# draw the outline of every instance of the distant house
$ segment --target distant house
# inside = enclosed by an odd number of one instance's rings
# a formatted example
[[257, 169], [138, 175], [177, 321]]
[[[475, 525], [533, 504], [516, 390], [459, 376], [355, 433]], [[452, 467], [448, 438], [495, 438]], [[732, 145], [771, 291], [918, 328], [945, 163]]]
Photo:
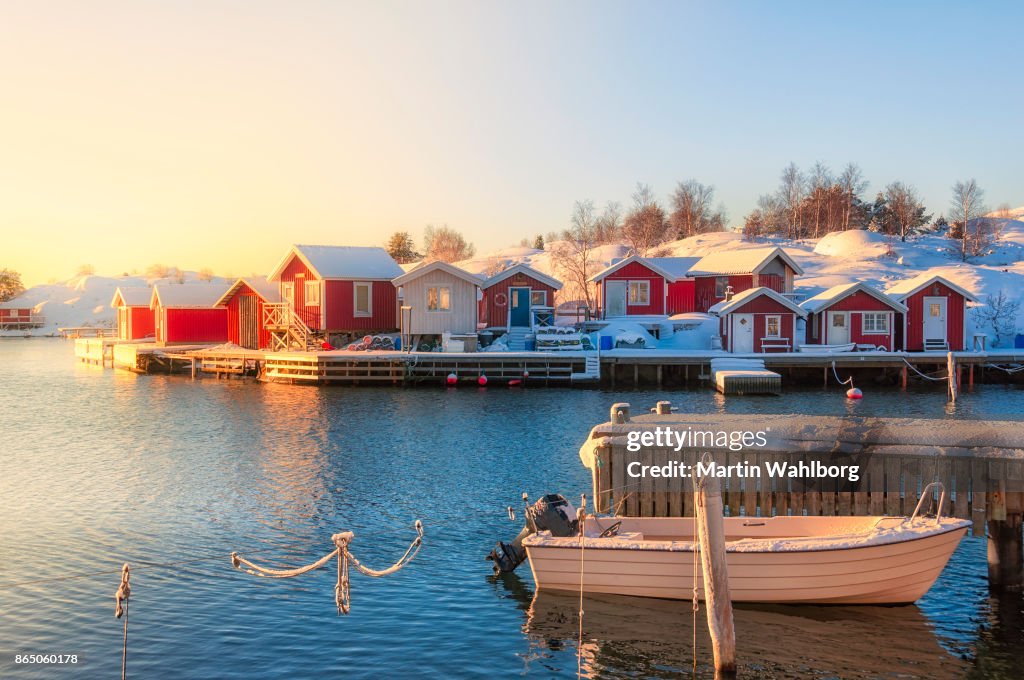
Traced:
[[966, 311], [968, 302], [976, 302], [977, 298], [968, 291], [941, 276], [926, 273], [898, 283], [885, 290], [886, 294], [903, 304], [907, 309], [902, 326], [902, 344], [906, 351], [949, 350], [957, 351], [966, 349]]
[[16, 301], [12, 301], [0, 306], [0, 330], [23, 330], [42, 327], [45, 323], [45, 319], [44, 315], [37, 313], [34, 307], [29, 307], [19, 306]]
[[687, 277], [687, 271], [700, 259], [684, 257], [642, 257], [634, 255], [615, 262], [589, 279], [597, 285], [597, 299], [601, 314], [605, 318], [632, 316], [667, 315], [693, 311], [693, 280]]
[[115, 291], [110, 306], [117, 311], [117, 320], [118, 338], [122, 340], [135, 340], [149, 338], [153, 338], [155, 333], [154, 314], [150, 306], [152, 295], [152, 289], [145, 287], [118, 287]]
[[402, 306], [410, 308], [402, 322], [402, 333], [412, 336], [452, 334], [475, 334], [478, 329], [480, 290], [483, 280], [446, 262], [434, 261], [416, 267], [394, 279], [392, 284], [399, 289]]
[[215, 305], [224, 293], [225, 286], [221, 284], [206, 283], [172, 284], [160, 283], [153, 287], [150, 306], [154, 314], [155, 338], [158, 344], [190, 344], [223, 343], [228, 340], [227, 309]]
[[510, 329], [516, 327], [528, 327], [532, 325], [531, 310], [540, 307], [554, 307], [554, 293], [562, 288], [562, 282], [524, 264], [517, 264], [486, 279], [481, 285], [482, 298], [480, 302], [479, 323], [486, 328], [496, 328]]
[[309, 329], [327, 334], [360, 334], [391, 331], [397, 329], [397, 298], [392, 279], [403, 274], [403, 270], [383, 248], [371, 247], [293, 245], [266, 279], [278, 283], [281, 299], [291, 305], [296, 314]]
[[803, 274], [803, 270], [788, 253], [779, 247], [718, 251], [701, 258], [688, 271], [686, 275], [694, 280], [694, 311], [707, 312], [713, 305], [725, 300], [727, 291], [737, 294], [752, 288], [765, 287], [783, 294], [793, 294], [794, 277]]
[[897, 332], [897, 326], [901, 324], [906, 306], [882, 292], [863, 282], [854, 282], [833, 287], [802, 302], [800, 306], [808, 315], [806, 326], [806, 344], [838, 345], [852, 343], [872, 345], [890, 351], [902, 350], [897, 341], [902, 334]]
[[262, 277], [240, 278], [217, 300], [216, 305], [227, 308], [227, 322], [228, 342], [250, 349], [265, 349], [271, 347], [271, 334], [264, 325], [264, 304], [281, 302], [279, 286]]
[[797, 343], [796, 328], [796, 319], [806, 317], [806, 312], [793, 302], [772, 289], [762, 286], [744, 291], [712, 306], [708, 312], [719, 317], [719, 325], [723, 349], [730, 352], [743, 353], [778, 351], [795, 351]]

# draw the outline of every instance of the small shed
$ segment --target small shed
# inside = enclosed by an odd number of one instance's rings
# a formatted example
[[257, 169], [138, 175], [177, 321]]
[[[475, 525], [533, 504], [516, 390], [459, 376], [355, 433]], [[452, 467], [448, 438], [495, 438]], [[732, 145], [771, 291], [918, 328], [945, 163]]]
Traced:
[[156, 343], [164, 345], [183, 344], [223, 343], [228, 340], [227, 307], [216, 306], [225, 289], [225, 284], [203, 283], [171, 284], [161, 283], [153, 287], [150, 305], [154, 315]]
[[45, 323], [45, 317], [41, 314], [37, 312], [37, 308], [31, 307], [18, 306], [15, 301], [0, 306], [0, 331], [9, 330], [23, 330], [42, 327]]
[[403, 334], [410, 335], [475, 334], [478, 329], [480, 290], [483, 280], [450, 264], [440, 261], [433, 261], [416, 267], [394, 279], [393, 283], [399, 290], [401, 305], [408, 308], [402, 323]]
[[328, 334], [358, 334], [393, 331], [397, 328], [396, 290], [391, 280], [403, 273], [402, 269], [382, 247], [293, 245], [267, 278], [278, 284], [282, 301], [291, 303], [292, 308], [308, 328]]
[[731, 250], [720, 250], [703, 257], [689, 269], [688, 276], [694, 279], [695, 312], [708, 312], [713, 305], [724, 300], [730, 289], [734, 295], [752, 288], [765, 287], [785, 295], [793, 294], [795, 277], [803, 274], [803, 270], [787, 252], [777, 247]]
[[239, 278], [221, 297], [215, 304], [227, 308], [227, 323], [228, 341], [248, 349], [265, 349], [271, 346], [270, 333], [264, 325], [264, 304], [280, 302], [279, 286], [262, 277]]
[[837, 345], [852, 343], [874, 346], [889, 351], [899, 351], [897, 327], [907, 309], [904, 305], [877, 289], [863, 282], [853, 282], [832, 287], [802, 302], [799, 306], [807, 313], [806, 344]]
[[117, 311], [117, 320], [118, 338], [122, 340], [137, 340], [149, 338], [153, 338], [155, 333], [154, 314], [150, 304], [152, 296], [152, 289], [145, 287], [118, 287], [115, 291], [110, 306]]
[[737, 353], [760, 353], [772, 351], [794, 351], [797, 345], [796, 328], [796, 318], [806, 318], [806, 312], [793, 302], [771, 288], [762, 286], [744, 291], [712, 306], [709, 312], [719, 317], [719, 325], [723, 348], [727, 351]]
[[597, 285], [597, 297], [600, 316], [608, 319], [629, 316], [665, 315], [665, 298], [667, 281], [676, 279], [673, 275], [648, 260], [637, 255], [632, 255], [618, 261], [591, 277], [590, 281]]
[[532, 326], [532, 310], [539, 307], [554, 308], [554, 293], [562, 288], [562, 282], [523, 263], [519, 263], [492, 276], [484, 281], [481, 287], [482, 297], [480, 304], [480, 324], [487, 328], [506, 329]]
[[977, 298], [968, 291], [949, 280], [927, 272], [918, 276], [898, 283], [886, 290], [886, 294], [903, 304], [906, 308], [902, 326], [903, 348], [908, 351], [948, 350], [957, 351], [966, 349], [966, 311], [968, 302], [977, 302]]

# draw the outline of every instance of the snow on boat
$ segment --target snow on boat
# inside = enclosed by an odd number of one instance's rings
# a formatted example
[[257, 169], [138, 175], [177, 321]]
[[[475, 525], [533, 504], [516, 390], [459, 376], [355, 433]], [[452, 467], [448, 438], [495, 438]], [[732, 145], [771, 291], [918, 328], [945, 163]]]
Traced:
[[838, 353], [853, 352], [856, 347], [856, 343], [845, 343], [843, 344], [806, 344], [798, 346], [798, 351], [804, 353]]
[[[724, 523], [730, 595], [735, 602], [824, 604], [910, 604], [929, 591], [972, 522], [954, 518], [776, 516], [769, 518], [726, 517]], [[581, 542], [584, 550], [583, 589], [587, 592], [688, 600], [693, 597], [695, 530], [694, 518], [651, 518], [587, 517], [586, 536], [553, 536], [551, 531], [540, 531], [521, 538], [538, 588], [580, 592]], [[698, 594], [704, 594], [698, 565]]]

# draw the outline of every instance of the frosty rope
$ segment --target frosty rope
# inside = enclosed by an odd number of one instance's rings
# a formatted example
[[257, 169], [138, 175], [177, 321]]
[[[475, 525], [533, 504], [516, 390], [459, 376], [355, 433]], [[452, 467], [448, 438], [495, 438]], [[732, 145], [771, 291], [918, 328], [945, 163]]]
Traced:
[[579, 628], [577, 652], [577, 677], [582, 678], [583, 625], [584, 609], [583, 610], [584, 587], [584, 560], [586, 536], [585, 535], [586, 503], [587, 499], [586, 494], [581, 494], [581, 507], [577, 512], [578, 525], [580, 537], [580, 582], [579, 605]]
[[839, 378], [836, 368], [836, 362], [833, 360], [831, 363], [832, 372], [836, 380], [840, 385], [844, 385], [849, 384], [852, 389], [853, 386], [853, 377], [852, 375], [844, 381]]
[[126, 666], [128, 623], [128, 603], [131, 592], [130, 581], [130, 570], [129, 566], [126, 562], [122, 568], [121, 582], [115, 594], [115, 617], [120, 618], [124, 617], [124, 625], [122, 659], [121, 674], [122, 680], [126, 678]]
[[950, 378], [947, 376], [937, 377], [928, 375], [923, 373], [908, 361], [904, 358], [903, 360], [905, 364], [919, 376], [928, 380], [939, 382], [946, 381]]
[[397, 572], [414, 559], [421, 547], [424, 533], [421, 521], [416, 519], [415, 526], [417, 535], [400, 559], [384, 570], [375, 570], [363, 565], [353, 556], [348, 547], [354, 537], [354, 532], [343, 532], [333, 535], [331, 539], [336, 548], [320, 559], [308, 565], [290, 569], [275, 569], [259, 565], [242, 557], [236, 552], [231, 553], [232, 565], [253, 575], [268, 578], [293, 578], [322, 567], [332, 559], [338, 558], [337, 579], [335, 587], [335, 601], [339, 614], [349, 614], [350, 608], [349, 561], [361, 573], [367, 576], [378, 578]]

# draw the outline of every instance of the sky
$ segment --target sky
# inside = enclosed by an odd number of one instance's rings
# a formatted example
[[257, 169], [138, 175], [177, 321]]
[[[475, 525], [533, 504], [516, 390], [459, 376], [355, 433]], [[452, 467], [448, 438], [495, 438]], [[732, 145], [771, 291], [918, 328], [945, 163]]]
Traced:
[[774, 190], [783, 166], [858, 162], [870, 182], [869, 196], [896, 179], [912, 183], [932, 213], [946, 212], [952, 183], [976, 177], [991, 207], [1024, 205], [1024, 51], [1013, 35], [1024, 22], [1024, 3], [862, 2], [358, 2], [19, 2], [0, 0], [0, 266], [21, 271], [26, 285], [70, 277], [85, 263], [110, 276], [158, 263], [234, 276], [268, 272], [291, 243], [381, 245], [393, 231], [408, 230], [419, 240], [425, 224], [447, 224], [462, 231], [482, 253], [566, 227], [575, 200], [628, 202], [637, 182], [649, 184], [664, 202], [678, 181], [693, 178], [714, 186], [732, 224], [740, 224], [760, 194]]

